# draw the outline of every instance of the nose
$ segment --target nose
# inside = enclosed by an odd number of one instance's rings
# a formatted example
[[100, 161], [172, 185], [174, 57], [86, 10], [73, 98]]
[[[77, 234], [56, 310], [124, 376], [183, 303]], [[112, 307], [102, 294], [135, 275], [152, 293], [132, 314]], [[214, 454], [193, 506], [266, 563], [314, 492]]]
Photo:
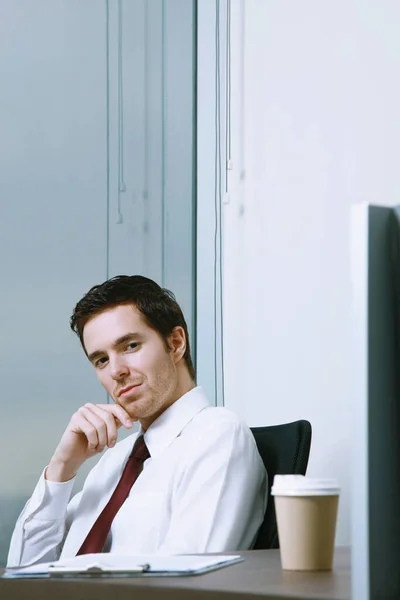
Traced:
[[122, 356], [117, 356], [113, 357], [110, 357], [110, 372], [111, 376], [114, 380], [118, 381], [124, 378], [129, 374], [129, 370], [128, 366], [124, 360]]

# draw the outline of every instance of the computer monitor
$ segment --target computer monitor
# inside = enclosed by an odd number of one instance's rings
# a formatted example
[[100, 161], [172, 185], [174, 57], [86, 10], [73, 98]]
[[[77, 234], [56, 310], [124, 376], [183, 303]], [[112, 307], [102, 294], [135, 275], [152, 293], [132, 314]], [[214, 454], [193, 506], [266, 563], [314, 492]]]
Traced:
[[400, 344], [400, 208], [359, 205], [353, 207], [351, 231], [354, 344], [354, 359], [352, 371], [353, 441], [352, 500], [352, 597], [356, 600], [399, 600], [400, 594]]

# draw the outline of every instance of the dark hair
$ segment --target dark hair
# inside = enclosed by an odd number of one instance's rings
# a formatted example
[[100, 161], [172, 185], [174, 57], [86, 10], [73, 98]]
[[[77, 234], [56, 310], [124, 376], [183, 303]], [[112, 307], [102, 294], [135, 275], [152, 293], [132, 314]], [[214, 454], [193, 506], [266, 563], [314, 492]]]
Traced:
[[195, 380], [195, 370], [192, 362], [187, 325], [181, 309], [176, 301], [174, 294], [168, 290], [162, 288], [155, 282], [148, 278], [138, 275], [131, 276], [121, 275], [112, 278], [99, 285], [92, 287], [76, 305], [70, 320], [71, 329], [78, 335], [84, 350], [83, 335], [84, 327], [90, 318], [106, 309], [125, 304], [133, 304], [143, 317], [148, 325], [160, 334], [168, 348], [168, 338], [175, 327], [179, 326], [183, 328], [186, 339], [186, 349], [184, 357], [190, 376]]

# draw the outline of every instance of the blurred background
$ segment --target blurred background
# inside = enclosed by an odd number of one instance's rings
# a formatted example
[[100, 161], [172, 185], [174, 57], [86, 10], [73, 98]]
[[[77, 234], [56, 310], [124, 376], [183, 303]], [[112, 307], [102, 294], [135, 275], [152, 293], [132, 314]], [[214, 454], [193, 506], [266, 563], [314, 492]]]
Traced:
[[[90, 287], [118, 274], [144, 274], [174, 291], [184, 311], [195, 348], [194, 313], [195, 293], [195, 169], [195, 6], [191, 0], [143, 0], [106, 2], [97, 0], [2, 0], [0, 20], [1, 133], [0, 154], [0, 249], [2, 269], [0, 312], [2, 389], [0, 431], [2, 454], [0, 470], [0, 561], [3, 565], [13, 524], [73, 412], [83, 403], [108, 401], [80, 347], [78, 339], [69, 329], [69, 318], [76, 303]], [[93, 462], [81, 470], [78, 485]]]

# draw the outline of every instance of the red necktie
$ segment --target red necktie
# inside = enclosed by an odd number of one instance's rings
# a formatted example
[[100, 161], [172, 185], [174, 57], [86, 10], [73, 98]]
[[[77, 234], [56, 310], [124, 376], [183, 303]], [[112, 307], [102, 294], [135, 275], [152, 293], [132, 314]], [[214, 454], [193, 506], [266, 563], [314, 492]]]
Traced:
[[126, 499], [134, 483], [143, 469], [143, 463], [150, 455], [143, 437], [143, 434], [136, 440], [131, 454], [128, 460], [117, 486], [114, 491], [109, 501], [95, 522], [79, 550], [76, 555], [92, 553], [100, 553], [104, 546], [106, 539], [111, 527], [112, 521]]

